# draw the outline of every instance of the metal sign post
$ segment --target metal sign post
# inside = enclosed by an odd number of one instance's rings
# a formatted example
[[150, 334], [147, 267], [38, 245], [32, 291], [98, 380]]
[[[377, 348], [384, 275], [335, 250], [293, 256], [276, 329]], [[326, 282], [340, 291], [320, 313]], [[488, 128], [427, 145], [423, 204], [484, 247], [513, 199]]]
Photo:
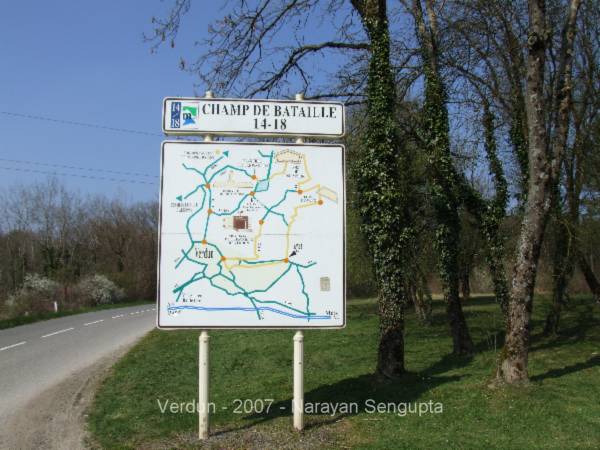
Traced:
[[294, 344], [293, 369], [293, 402], [292, 406], [293, 412], [293, 425], [296, 430], [301, 431], [304, 427], [304, 378], [303, 374], [304, 358], [303, 331], [297, 331], [294, 336], [293, 340]]
[[[199, 440], [207, 440], [209, 436], [209, 386], [210, 382], [209, 373], [209, 336], [207, 330], [202, 330], [199, 336], [199, 386], [198, 403], [199, 425]], [[204, 142], [212, 142], [212, 137], [209, 133], [204, 136]], [[207, 91], [205, 97], [209, 99], [214, 97], [211, 91]]]
[[[297, 330], [293, 338], [294, 353], [293, 354], [293, 402], [292, 406], [293, 410], [293, 425], [296, 430], [301, 431], [304, 427], [304, 378], [303, 374], [304, 358], [304, 342], [303, 331]], [[295, 97], [295, 101], [303, 101], [304, 97], [302, 93], [298, 93]], [[295, 140], [297, 144], [304, 144], [304, 138], [300, 137]]]
[[207, 331], [203, 330], [200, 334], [199, 339], [199, 391], [198, 402], [199, 424], [199, 439], [202, 440], [208, 439], [209, 435], [209, 336]]

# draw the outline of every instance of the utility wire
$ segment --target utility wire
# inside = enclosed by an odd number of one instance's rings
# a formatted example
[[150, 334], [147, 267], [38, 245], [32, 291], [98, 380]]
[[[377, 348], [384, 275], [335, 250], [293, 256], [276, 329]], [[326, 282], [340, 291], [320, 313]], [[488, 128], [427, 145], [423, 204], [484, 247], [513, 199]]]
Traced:
[[94, 179], [106, 181], [119, 182], [141, 184], [151, 185], [156, 186], [158, 182], [153, 182], [137, 180], [127, 179], [120, 179], [109, 177], [102, 177], [90, 175], [74, 174], [46, 171], [32, 169], [0, 166], [0, 170], [14, 171], [23, 172], [43, 174], [49, 175], [69, 177], [76, 177], [88, 179]]
[[153, 175], [144, 173], [136, 172], [127, 172], [96, 168], [90, 168], [57, 164], [49, 163], [38, 162], [29, 160], [23, 160], [0, 158], [0, 161], [11, 163], [26, 164], [34, 164], [32, 165], [51, 167], [66, 169], [108, 173], [118, 175], [135, 176], [153, 178], [159, 178], [159, 175]]
[[85, 127], [120, 132], [151, 136], [163, 136], [163, 134], [144, 131], [112, 127], [88, 123], [67, 120], [35, 115], [18, 113], [7, 111], [0, 111], [1, 114], [14, 117], [48, 121], [51, 122]]

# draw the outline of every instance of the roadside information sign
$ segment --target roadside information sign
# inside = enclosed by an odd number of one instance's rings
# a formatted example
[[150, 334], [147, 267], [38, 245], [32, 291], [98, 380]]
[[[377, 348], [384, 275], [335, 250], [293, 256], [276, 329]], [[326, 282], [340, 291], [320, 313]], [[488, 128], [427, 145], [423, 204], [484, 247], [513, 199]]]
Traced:
[[162, 328], [339, 328], [345, 326], [345, 235], [344, 154], [342, 145], [168, 141], [163, 143], [161, 168], [158, 326]]

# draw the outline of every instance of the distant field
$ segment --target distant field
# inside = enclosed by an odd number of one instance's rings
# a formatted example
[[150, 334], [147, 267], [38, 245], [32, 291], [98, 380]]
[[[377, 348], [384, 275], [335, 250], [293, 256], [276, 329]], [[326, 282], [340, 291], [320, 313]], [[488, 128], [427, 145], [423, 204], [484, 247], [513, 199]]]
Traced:
[[[600, 309], [590, 298], [576, 297], [565, 313], [559, 337], [544, 338], [540, 335], [547, 306], [546, 298], [539, 298], [535, 307], [533, 350], [530, 361], [531, 385], [524, 388], [488, 388], [500, 342], [498, 334], [502, 327], [498, 307], [490, 297], [479, 296], [465, 305], [466, 315], [478, 350], [473, 358], [450, 357], [451, 344], [441, 302], [435, 302], [433, 327], [424, 327], [418, 324], [412, 314], [407, 318], [406, 359], [410, 373], [396, 383], [380, 382], [373, 375], [377, 344], [377, 320], [375, 300], [349, 301], [347, 328], [340, 331], [305, 331], [305, 363], [306, 403], [357, 403], [359, 410], [344, 414], [313, 414], [307, 416], [307, 429], [301, 434], [292, 431], [290, 410], [292, 387], [292, 331], [211, 331], [211, 400], [217, 407], [211, 418], [213, 435], [208, 446], [215, 448], [366, 448], [378, 449], [525, 448], [550, 449], [597, 448], [600, 440]], [[111, 449], [134, 448], [192, 448], [196, 446], [197, 418], [195, 414], [161, 412], [158, 401], [188, 402], [197, 398], [197, 332], [185, 331], [166, 332], [155, 330], [138, 344], [113, 370], [101, 387], [89, 416], [89, 426], [96, 445]], [[443, 404], [443, 412], [438, 414], [368, 413], [365, 407], [371, 400], [388, 408], [401, 403], [430, 402]], [[269, 414], [235, 414], [236, 399], [275, 399]]]
[[81, 308], [70, 310], [59, 311], [55, 313], [53, 312], [39, 313], [8, 319], [4, 319], [0, 320], [0, 330], [36, 322], [77, 314], [102, 310], [116, 308], [127, 307], [151, 303], [147, 300], [140, 300], [136, 301], [124, 302], [112, 304], [106, 304], [97, 306]]

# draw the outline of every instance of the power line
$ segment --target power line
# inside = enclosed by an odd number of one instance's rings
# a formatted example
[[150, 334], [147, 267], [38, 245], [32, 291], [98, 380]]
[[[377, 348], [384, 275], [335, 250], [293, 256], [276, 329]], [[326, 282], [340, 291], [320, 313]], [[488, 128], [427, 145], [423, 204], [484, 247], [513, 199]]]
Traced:
[[101, 177], [90, 175], [74, 174], [64, 173], [22, 168], [0, 166], [0, 170], [14, 171], [23, 172], [43, 174], [49, 175], [69, 177], [75, 177], [88, 179], [92, 179], [115, 182], [119, 182], [141, 184], [151, 185], [155, 186], [158, 184], [155, 182], [143, 181], [139, 180], [125, 179], [120, 179], [109, 177]]
[[0, 111], [0, 114], [19, 118], [23, 118], [47, 121], [57, 123], [100, 129], [104, 130], [128, 133], [151, 136], [163, 136], [163, 134], [144, 131], [112, 127], [101, 125], [67, 120], [35, 115], [18, 113], [6, 111]]
[[31, 164], [41, 166], [60, 168], [66, 169], [108, 173], [119, 175], [134, 176], [153, 178], [159, 178], [159, 175], [153, 175], [144, 173], [136, 172], [127, 172], [96, 168], [90, 168], [57, 164], [49, 163], [39, 162], [28, 160], [23, 160], [0, 158], [0, 162], [1, 161], [12, 163], [25, 164]]

